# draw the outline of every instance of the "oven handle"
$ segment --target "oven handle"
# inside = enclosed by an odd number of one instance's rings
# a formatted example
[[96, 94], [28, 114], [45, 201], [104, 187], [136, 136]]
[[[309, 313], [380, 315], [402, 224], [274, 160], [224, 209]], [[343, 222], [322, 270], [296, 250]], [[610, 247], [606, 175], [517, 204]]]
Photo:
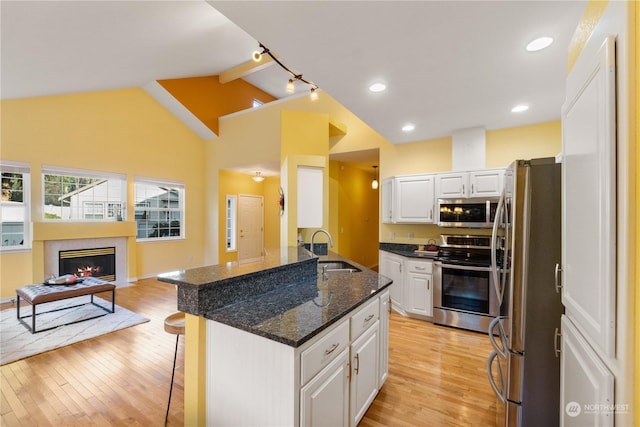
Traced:
[[453, 264], [448, 264], [441, 262], [437, 262], [433, 265], [438, 265], [442, 268], [454, 269], [461, 270], [470, 270], [474, 271], [491, 272], [493, 268], [489, 267], [484, 267], [468, 266]]
[[504, 288], [500, 289], [500, 284], [497, 263], [497, 257], [496, 253], [497, 247], [497, 233], [499, 226], [502, 221], [502, 211], [504, 210], [505, 200], [505, 192], [503, 191], [497, 206], [492, 230], [490, 250], [491, 254], [491, 271], [493, 276], [495, 288], [499, 303], [502, 304]]

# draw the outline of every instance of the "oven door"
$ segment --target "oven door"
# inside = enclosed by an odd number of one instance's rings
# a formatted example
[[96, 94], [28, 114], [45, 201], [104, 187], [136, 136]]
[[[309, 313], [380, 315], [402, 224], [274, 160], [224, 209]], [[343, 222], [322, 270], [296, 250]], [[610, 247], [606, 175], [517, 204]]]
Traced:
[[[493, 275], [490, 267], [482, 267], [458, 265], [434, 262], [434, 322], [487, 332], [490, 320], [499, 315], [500, 306], [493, 282]], [[474, 326], [469, 326], [464, 323], [474, 323]]]

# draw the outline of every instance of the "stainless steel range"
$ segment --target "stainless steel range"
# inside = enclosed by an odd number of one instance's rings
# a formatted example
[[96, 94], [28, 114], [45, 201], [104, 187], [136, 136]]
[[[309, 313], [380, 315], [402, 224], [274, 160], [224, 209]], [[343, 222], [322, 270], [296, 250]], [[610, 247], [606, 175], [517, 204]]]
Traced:
[[[440, 249], [434, 265], [434, 302], [433, 317], [434, 323], [482, 332], [488, 332], [490, 321], [499, 315], [500, 305], [494, 284], [494, 277], [491, 266], [491, 236], [457, 235], [440, 235]], [[500, 249], [496, 254], [500, 258]]]

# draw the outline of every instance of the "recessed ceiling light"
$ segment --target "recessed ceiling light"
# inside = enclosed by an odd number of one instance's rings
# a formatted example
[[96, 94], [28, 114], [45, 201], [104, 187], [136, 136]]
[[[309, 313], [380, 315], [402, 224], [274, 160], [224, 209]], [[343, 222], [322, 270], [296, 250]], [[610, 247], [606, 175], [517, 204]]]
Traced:
[[405, 124], [402, 128], [402, 131], [407, 132], [413, 131], [415, 129], [415, 125], [410, 123], [407, 123], [409, 124]]
[[529, 106], [527, 105], [521, 104], [523, 105], [518, 105], [514, 107], [513, 107], [511, 111], [515, 113], [523, 112], [529, 109]]
[[527, 44], [526, 49], [527, 51], [532, 52], [538, 51], [543, 49], [547, 47], [552, 44], [553, 40], [553, 38], [552, 37], [544, 36], [545, 37], [540, 37], [534, 40]]
[[370, 91], [376, 93], [384, 91], [386, 89], [386, 85], [384, 83], [378, 82], [370, 85], [369, 88]]

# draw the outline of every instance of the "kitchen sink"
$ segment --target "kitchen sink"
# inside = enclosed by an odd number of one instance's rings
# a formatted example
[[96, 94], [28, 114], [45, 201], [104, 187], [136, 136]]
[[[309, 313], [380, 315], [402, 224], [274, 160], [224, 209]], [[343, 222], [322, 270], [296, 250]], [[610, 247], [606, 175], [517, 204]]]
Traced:
[[361, 269], [345, 261], [335, 260], [322, 260], [317, 263], [322, 269], [328, 273], [333, 272], [349, 272], [353, 273], [362, 271]]

